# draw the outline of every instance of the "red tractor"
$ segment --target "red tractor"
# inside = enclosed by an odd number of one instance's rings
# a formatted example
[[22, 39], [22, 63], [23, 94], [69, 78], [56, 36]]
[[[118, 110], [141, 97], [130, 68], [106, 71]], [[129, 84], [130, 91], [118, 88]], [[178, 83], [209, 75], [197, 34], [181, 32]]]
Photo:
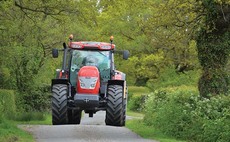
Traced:
[[[71, 34], [69, 43], [67, 46], [64, 42], [62, 51], [64, 51], [62, 69], [56, 70], [57, 75], [56, 79], [52, 79], [52, 121], [53, 125], [70, 124], [80, 124], [82, 111], [89, 114], [89, 117], [93, 117], [96, 112], [101, 110], [106, 111], [105, 121], [106, 125], [117, 126], [124, 126], [126, 119], [127, 90], [126, 81], [126, 75], [123, 73], [115, 69], [114, 60], [114, 54], [115, 52], [123, 54], [123, 59], [127, 60], [129, 56], [129, 52], [127, 50], [119, 51], [115, 50], [115, 45], [111, 42], [113, 42], [113, 37], [110, 38], [110, 43], [85, 41], [73, 42], [73, 37]], [[52, 54], [54, 58], [58, 58], [58, 49], [53, 49]]]

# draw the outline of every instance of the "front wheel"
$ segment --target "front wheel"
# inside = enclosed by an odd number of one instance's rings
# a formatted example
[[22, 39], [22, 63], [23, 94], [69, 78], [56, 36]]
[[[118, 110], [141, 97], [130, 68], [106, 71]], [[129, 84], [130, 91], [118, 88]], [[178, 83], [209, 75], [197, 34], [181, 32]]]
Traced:
[[117, 126], [123, 126], [125, 125], [126, 113], [126, 100], [123, 96], [123, 87], [119, 85], [110, 85], [109, 87], [108, 85], [107, 96], [108, 96], [107, 100], [106, 117], [105, 121], [106, 125]]
[[68, 114], [67, 97], [68, 89], [67, 85], [61, 84], [56, 84], [52, 86], [52, 99], [51, 97], [52, 105], [52, 124], [55, 125], [67, 124], [68, 122]]

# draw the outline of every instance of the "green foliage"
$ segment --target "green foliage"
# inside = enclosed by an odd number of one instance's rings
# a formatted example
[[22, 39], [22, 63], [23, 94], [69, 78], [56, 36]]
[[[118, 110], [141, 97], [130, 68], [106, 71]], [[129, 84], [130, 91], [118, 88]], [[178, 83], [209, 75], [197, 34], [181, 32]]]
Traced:
[[[50, 49], [54, 47], [61, 47], [61, 41], [66, 41], [69, 34], [72, 33], [76, 36], [76, 40], [86, 40], [109, 41], [108, 37], [113, 34], [115, 38], [116, 49], [129, 49], [133, 57], [127, 62], [116, 60], [117, 65], [119, 69], [127, 73], [129, 84], [144, 85], [149, 81], [158, 78], [165, 65], [183, 62], [189, 63], [193, 63], [196, 55], [195, 47], [192, 41], [189, 40], [185, 31], [186, 26], [174, 29], [173, 24], [176, 20], [171, 19], [178, 17], [178, 13], [169, 10], [175, 7], [173, 10], [181, 9], [186, 6], [189, 11], [193, 5], [180, 1], [176, 3], [172, 2], [168, 5], [165, 3], [160, 4], [158, 1], [147, 0], [144, 2], [137, 0], [133, 1], [129, 0], [125, 1], [119, 0], [115, 2], [109, 1], [76, 1], [72, 0], [67, 2], [62, 2], [58, 4], [53, 0], [46, 3], [36, 0], [32, 2], [27, 0], [21, 1], [6, 1], [2, 2], [1, 9], [2, 20], [0, 26], [2, 43], [0, 45], [4, 50], [0, 50], [9, 57], [10, 64], [7, 66], [8, 62], [3, 62], [0, 67], [2, 71], [4, 83], [0, 83], [0, 87], [17, 89], [21, 92], [32, 88], [30, 85], [36, 82], [42, 82], [43, 78], [47, 82], [50, 75], [49, 71], [58, 65], [49, 58]], [[188, 15], [188, 21], [194, 19], [194, 12], [187, 11], [179, 15], [180, 21], [185, 22], [184, 14]], [[17, 53], [12, 52], [12, 47], [15, 52]], [[24, 50], [29, 48], [29, 51]], [[42, 74], [41, 70], [45, 71]], [[12, 66], [16, 68], [9, 68]]]
[[230, 50], [229, 46], [230, 44], [230, 32], [227, 32], [221, 35], [217, 34], [215, 31], [210, 34], [211, 33], [205, 33], [208, 31], [204, 31], [204, 33], [203, 34], [199, 36], [198, 45], [197, 49], [198, 47], [199, 55], [198, 53], [199, 60], [203, 69], [203, 73], [199, 81], [199, 86], [200, 94], [204, 97], [209, 97], [208, 94], [215, 95], [224, 94], [228, 92], [229, 84], [229, 78], [228, 74], [226, 70], [226, 66], [228, 61]]
[[[34, 77], [38, 72], [39, 69], [41, 65], [40, 66], [42, 59], [42, 51], [33, 47], [29, 48], [15, 45], [14, 47], [11, 47], [11, 50], [4, 61], [6, 65], [5, 66], [11, 71], [11, 75], [10, 80], [17, 90], [21, 92], [25, 92], [28, 91], [29, 87], [34, 83]], [[12, 59], [10, 61], [6, 60], [8, 59]]]
[[131, 94], [140, 95], [145, 94], [150, 92], [149, 88], [145, 87], [135, 86], [128, 86], [129, 96], [130, 94], [133, 95]]
[[179, 140], [178, 140], [174, 138], [172, 138], [164, 134], [155, 128], [151, 126], [147, 126], [142, 120], [132, 119], [134, 120], [128, 120], [126, 123], [126, 127], [127, 127], [131, 130], [138, 134], [139, 135], [144, 138], [149, 139], [157, 140], [161, 142], [184, 142]]
[[162, 89], [158, 90], [151, 94], [149, 96], [146, 102], [146, 112], [144, 120], [145, 124], [151, 125], [155, 128], [157, 128], [164, 133], [171, 136], [188, 140], [192, 141], [209, 142], [216, 141], [223, 142], [228, 140], [229, 138], [230, 125], [229, 124], [230, 109], [229, 105], [230, 101], [230, 97], [222, 95], [208, 99], [200, 98], [196, 89], [192, 88], [188, 89], [189, 88], [183, 89], [183, 87], [178, 87], [180, 88]]
[[132, 111], [143, 111], [144, 107], [144, 106], [146, 95], [133, 95], [129, 100], [128, 104], [128, 108]]
[[200, 74], [201, 74], [199, 69], [189, 70], [191, 71], [187, 71], [184, 73], [183, 73], [175, 72], [177, 71], [173, 68], [166, 68], [160, 75], [158, 79], [150, 80], [147, 84], [148, 87], [153, 89], [156, 90], [156, 89], [169, 87], [185, 85], [183, 86], [196, 86], [198, 82]]
[[29, 112], [25, 113], [27, 115], [25, 116], [24, 117], [22, 113], [17, 114], [19, 115], [19, 117], [15, 117], [16, 123], [19, 124], [25, 124], [29, 125], [27, 124], [43, 125], [52, 125], [52, 114], [51, 116], [50, 112]]
[[158, 78], [162, 68], [163, 68], [163, 55], [159, 53], [160, 54], [156, 54], [146, 55], [144, 54], [139, 56], [139, 57], [134, 56], [130, 58], [131, 65], [133, 65], [129, 68], [129, 71], [133, 71], [133, 74], [135, 74], [136, 82], [135, 80], [135, 85], [146, 85], [147, 81], [151, 80], [149, 79], [154, 79]]
[[46, 118], [44, 112], [43, 113], [41, 112], [24, 112], [22, 113], [20, 112], [16, 114], [18, 115], [13, 118], [12, 119], [12, 120], [17, 121], [28, 121], [26, 122], [31, 121], [44, 121]]
[[205, 24], [197, 34], [197, 43], [198, 55], [200, 63], [203, 68], [203, 73], [198, 84], [199, 86], [200, 95], [207, 98], [213, 96], [221, 94], [226, 94], [229, 89], [229, 78], [227, 74], [226, 67], [229, 58], [230, 48], [229, 49], [230, 41], [230, 28], [229, 24], [230, 20], [229, 21], [230, 16], [229, 14], [230, 8], [230, 4], [228, 0], [221, 1], [217, 0], [202, 0], [202, 6], [205, 12], [204, 23]]
[[129, 86], [128, 89], [128, 105], [127, 105], [129, 110], [136, 111], [143, 111], [144, 107], [145, 100], [146, 96], [149, 92], [149, 89], [146, 87], [145, 87]]
[[50, 86], [42, 86], [44, 87], [36, 88], [32, 89], [26, 93], [22, 93], [18, 92], [17, 95], [17, 97], [18, 101], [16, 102], [18, 109], [19, 110], [28, 112], [33, 111], [46, 111], [50, 109], [50, 90], [49, 92]]
[[15, 98], [14, 91], [10, 90], [6, 90], [0, 89], [0, 113], [1, 111], [0, 117], [5, 117], [3, 116], [8, 117], [14, 115], [16, 111]]
[[191, 112], [191, 117], [196, 120], [203, 126], [200, 130], [203, 134], [204, 135], [198, 135], [201, 142], [202, 141], [217, 141], [221, 142], [228, 141], [230, 135], [229, 130], [230, 132], [230, 124], [229, 126], [230, 118], [229, 120], [230, 112], [230, 107], [229, 105], [230, 101], [230, 97], [228, 96], [221, 95], [219, 96], [213, 97], [210, 99], [203, 99], [199, 100], [196, 104], [196, 109], [192, 111]]
[[[51, 48], [62, 48], [62, 42], [66, 42], [69, 34], [72, 33], [77, 37], [77, 40], [95, 37], [91, 29], [87, 28], [94, 24], [91, 17], [96, 17], [97, 9], [92, 10], [97, 1], [91, 2], [64, 1], [62, 2], [56, 3], [56, 1], [43, 2], [39, 0], [31, 1], [26, 0], [16, 1], [8, 0], [10, 1], [0, 1], [0, 13], [1, 17], [0, 28], [1, 33], [0, 37], [2, 41], [0, 44], [0, 51], [1, 55], [0, 60], [0, 88], [17, 90], [18, 94], [18, 104], [20, 110], [32, 111], [33, 110], [43, 111], [49, 107], [49, 96], [47, 88], [47, 84], [50, 84], [50, 80], [54, 77], [55, 70], [60, 63], [60, 60], [54, 60], [50, 59], [51, 55]], [[85, 24], [87, 20], [89, 23]]]

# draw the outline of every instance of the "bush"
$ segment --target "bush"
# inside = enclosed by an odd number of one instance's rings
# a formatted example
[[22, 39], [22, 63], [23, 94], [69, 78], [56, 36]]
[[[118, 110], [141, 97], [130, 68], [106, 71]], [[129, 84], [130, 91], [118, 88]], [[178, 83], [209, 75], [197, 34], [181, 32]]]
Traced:
[[195, 109], [191, 111], [191, 115], [192, 119], [193, 119], [200, 123], [202, 127], [200, 128], [201, 133], [197, 134], [198, 138], [196, 138], [200, 141], [209, 142], [213, 141], [224, 142], [229, 141], [230, 135], [230, 96], [227, 96], [222, 95], [214, 97], [210, 99], [201, 99], [196, 102], [196, 107]]
[[50, 86], [43, 86], [45, 87], [40, 87], [32, 89], [29, 92], [21, 93], [18, 92], [16, 96], [17, 96], [18, 101], [17, 104], [19, 110], [23, 112], [42, 111], [48, 111], [46, 110], [50, 109]]
[[146, 95], [133, 95], [129, 100], [128, 106], [129, 110], [136, 111], [142, 111], [143, 110], [145, 101]]
[[127, 105], [129, 110], [136, 111], [141, 111], [143, 110], [145, 101], [146, 95], [147, 94], [149, 93], [149, 89], [145, 87], [130, 86], [129, 88], [128, 86], [128, 93], [129, 91], [128, 98], [128, 105]]
[[188, 92], [182, 87], [178, 87], [175, 89], [160, 89], [149, 95], [145, 105], [146, 109], [144, 120], [145, 124], [151, 125], [168, 135], [193, 141], [202, 142], [212, 142], [217, 141], [221, 142], [228, 141], [230, 136], [230, 96], [223, 96], [223, 95], [207, 99], [199, 98], [198, 91], [191, 87]]
[[0, 89], [0, 110], [1, 114], [0, 112], [0, 117], [9, 117], [15, 114], [16, 110], [15, 100], [14, 91], [10, 90], [4, 90]]

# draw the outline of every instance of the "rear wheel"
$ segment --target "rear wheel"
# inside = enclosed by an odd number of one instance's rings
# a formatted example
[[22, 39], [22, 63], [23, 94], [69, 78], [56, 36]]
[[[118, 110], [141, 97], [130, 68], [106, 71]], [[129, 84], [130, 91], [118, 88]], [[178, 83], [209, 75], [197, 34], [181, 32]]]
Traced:
[[67, 100], [68, 89], [67, 85], [61, 84], [56, 84], [52, 86], [52, 99], [51, 97], [52, 105], [52, 121], [53, 125], [56, 125], [67, 124], [68, 122]]
[[80, 124], [82, 111], [76, 110], [70, 110], [72, 109], [68, 110], [69, 124]]
[[123, 126], [125, 125], [126, 113], [126, 99], [123, 98], [123, 87], [119, 85], [111, 85], [107, 87], [109, 88], [108, 89], [107, 96], [108, 96], [107, 103], [106, 113], [106, 117], [105, 121], [106, 125], [117, 126]]

